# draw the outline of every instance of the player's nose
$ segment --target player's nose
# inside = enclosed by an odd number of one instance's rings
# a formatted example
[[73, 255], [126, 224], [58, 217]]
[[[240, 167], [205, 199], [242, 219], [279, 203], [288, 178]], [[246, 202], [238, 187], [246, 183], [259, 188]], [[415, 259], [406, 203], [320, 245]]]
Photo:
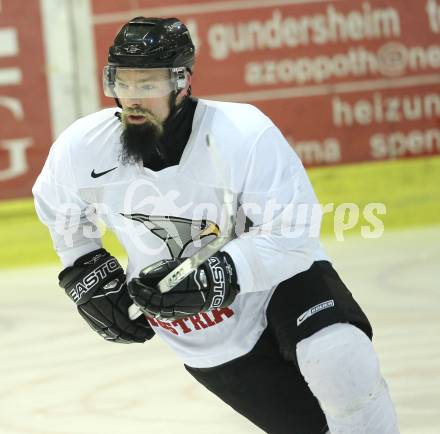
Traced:
[[139, 100], [134, 98], [130, 99], [127, 105], [131, 108], [141, 108], [141, 104]]
[[128, 108], [132, 110], [145, 110], [146, 108], [145, 106], [138, 101], [130, 101], [129, 105], [128, 103]]

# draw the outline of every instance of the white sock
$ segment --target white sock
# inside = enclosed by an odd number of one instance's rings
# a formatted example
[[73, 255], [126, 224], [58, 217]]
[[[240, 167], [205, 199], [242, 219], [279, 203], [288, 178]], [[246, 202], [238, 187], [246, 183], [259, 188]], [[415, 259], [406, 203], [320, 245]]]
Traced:
[[399, 434], [395, 410], [386, 384], [380, 373], [378, 358], [371, 342], [363, 332], [353, 325], [339, 323], [325, 328], [297, 344], [297, 355], [299, 367], [311, 390], [318, 400], [325, 414], [331, 434]]

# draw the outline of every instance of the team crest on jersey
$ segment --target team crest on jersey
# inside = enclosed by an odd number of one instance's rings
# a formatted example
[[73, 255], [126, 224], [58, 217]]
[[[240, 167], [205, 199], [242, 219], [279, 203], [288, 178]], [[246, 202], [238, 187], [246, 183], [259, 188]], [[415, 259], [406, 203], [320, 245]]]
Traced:
[[136, 213], [134, 214], [120, 214], [127, 218], [141, 223], [152, 233], [163, 241], [166, 245], [172, 257], [177, 258], [181, 257], [187, 247], [191, 244], [199, 242], [198, 249], [207, 242], [216, 237], [221, 233], [219, 227], [216, 223], [206, 219], [196, 220], [192, 220], [183, 218], [168, 216], [155, 216]]

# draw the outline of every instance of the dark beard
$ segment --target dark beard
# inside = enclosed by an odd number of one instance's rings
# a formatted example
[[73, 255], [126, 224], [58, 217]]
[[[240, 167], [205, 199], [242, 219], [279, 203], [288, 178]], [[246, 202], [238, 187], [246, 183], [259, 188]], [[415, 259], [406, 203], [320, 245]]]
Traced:
[[157, 160], [161, 161], [165, 158], [160, 149], [161, 148], [160, 139], [162, 135], [162, 130], [156, 125], [150, 122], [146, 122], [140, 125], [127, 124], [123, 125], [123, 130], [120, 137], [122, 148], [119, 158], [120, 162], [124, 165], [131, 164], [135, 164], [140, 162], [147, 167], [151, 167], [156, 165]]

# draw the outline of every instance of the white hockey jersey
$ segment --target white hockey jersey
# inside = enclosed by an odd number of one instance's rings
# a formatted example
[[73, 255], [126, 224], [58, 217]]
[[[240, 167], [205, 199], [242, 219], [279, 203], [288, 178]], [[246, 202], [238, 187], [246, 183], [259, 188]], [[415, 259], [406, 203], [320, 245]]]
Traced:
[[[136, 277], [141, 269], [161, 259], [189, 256], [224, 230], [223, 190], [228, 187], [236, 196], [237, 236], [222, 249], [230, 254], [236, 266], [241, 291], [231, 306], [177, 321], [149, 320], [157, 335], [168, 343], [186, 364], [193, 367], [210, 367], [224, 363], [250, 351], [267, 325], [265, 310], [275, 287], [282, 281], [309, 268], [315, 260], [328, 259], [319, 242], [320, 209], [310, 183], [300, 160], [270, 119], [252, 105], [199, 100], [194, 116], [192, 132], [179, 164], [156, 172], [137, 164], [123, 165], [119, 162], [121, 125], [114, 108], [102, 110], [77, 121], [64, 131], [52, 146], [47, 161], [33, 188], [37, 213], [42, 222], [48, 226], [57, 252], [64, 266], [69, 266], [79, 257], [102, 246], [95, 222], [96, 215], [115, 233], [128, 254], [127, 280]], [[206, 144], [207, 133], [213, 137], [221, 169]], [[252, 224], [251, 231], [244, 232], [245, 215]]]

